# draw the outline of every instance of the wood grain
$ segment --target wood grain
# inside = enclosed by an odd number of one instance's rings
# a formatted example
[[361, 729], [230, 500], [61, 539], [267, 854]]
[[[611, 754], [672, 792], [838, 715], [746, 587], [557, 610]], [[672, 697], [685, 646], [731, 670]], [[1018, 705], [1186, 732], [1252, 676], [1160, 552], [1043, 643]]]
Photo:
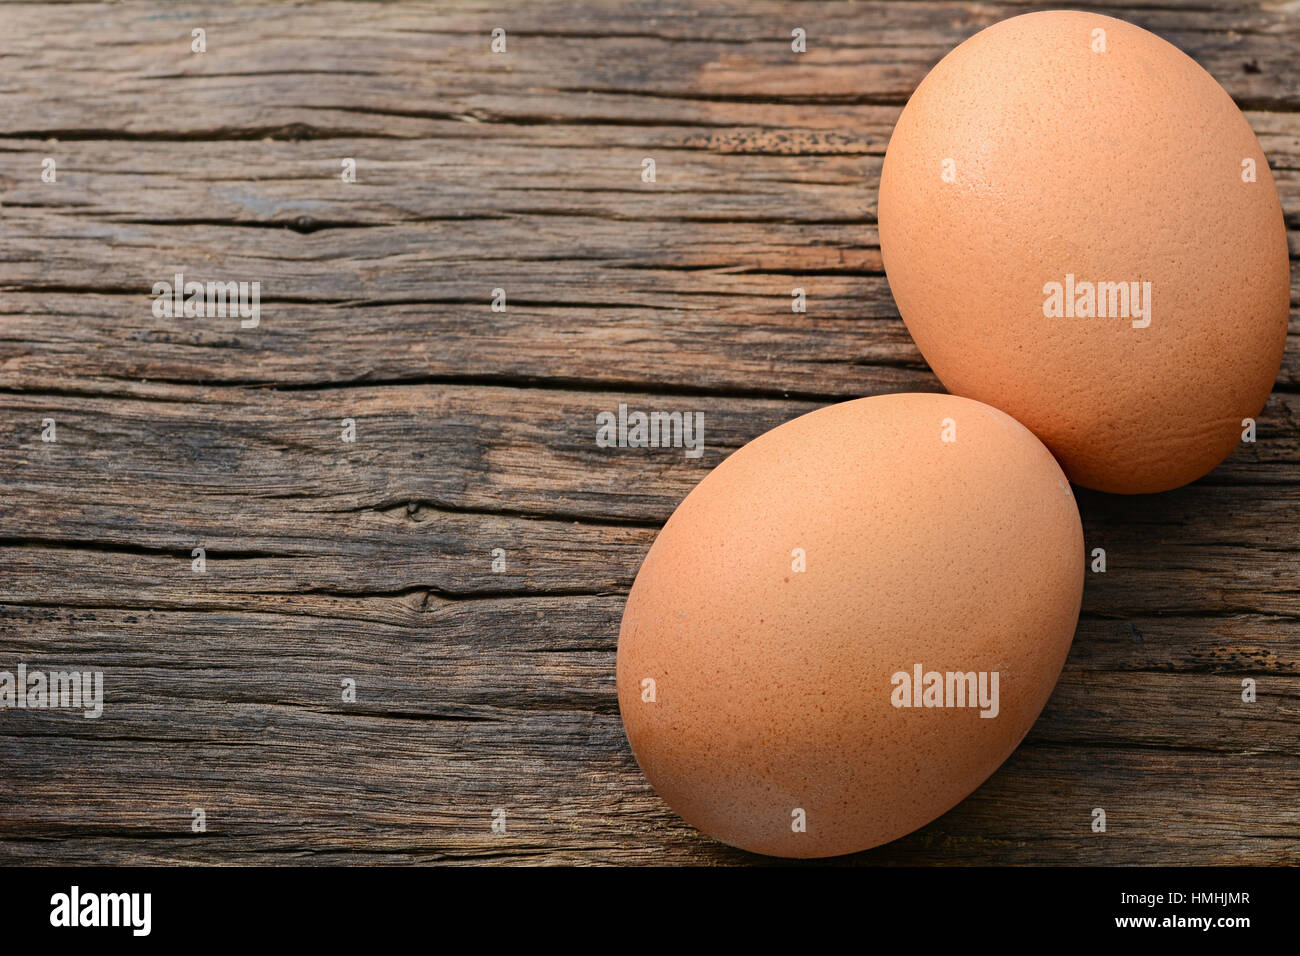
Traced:
[[[0, 667], [103, 669], [107, 704], [99, 721], [63, 711], [0, 711], [0, 863], [770, 863], [714, 843], [676, 818], [645, 783], [623, 739], [612, 682], [623, 598], [658, 527], [709, 468], [762, 431], [828, 402], [889, 391], [941, 389], [900, 322], [882, 270], [875, 226], [875, 191], [890, 130], [910, 92], [941, 55], [982, 26], [1030, 8], [994, 3], [722, 3], [668, 4], [3, 4], [0, 18]], [[1300, 312], [1292, 308], [1291, 343], [1258, 436], [1202, 482], [1166, 495], [1132, 499], [1079, 492], [1088, 546], [1107, 549], [1107, 573], [1089, 575], [1075, 646], [1047, 710], [1013, 758], [962, 805], [915, 835], [842, 861], [849, 864], [1300, 863], [1300, 342]], [[1294, 4], [1210, 1], [1180, 10], [1164, 4], [1093, 7], [1158, 32], [1198, 59], [1242, 106], [1269, 157], [1285, 208], [1293, 262], [1300, 257], [1300, 12]], [[619, 404], [704, 412], [706, 451], [598, 449], [594, 416]], [[261, 323], [154, 317], [150, 288], [180, 271], [188, 278], [261, 282]], [[789, 53], [792, 27], [808, 30], [808, 54]], [[508, 30], [508, 53], [487, 52], [495, 26]], [[358, 183], [339, 181], [342, 158], [357, 159]], [[207, 30], [207, 53], [189, 52], [193, 27]], [[43, 158], [57, 160], [58, 183], [40, 181]], [[1107, 809], [1108, 833], [1089, 830], [1096, 806]], [[1258, 681], [1258, 702], [1241, 702], [1242, 679]], [[508, 834], [489, 829], [497, 807], [507, 809]], [[206, 810], [208, 832], [191, 832], [192, 809]], [[808, 313], [791, 312], [792, 289], [806, 291]], [[44, 418], [57, 420], [58, 442], [40, 440]], [[644, 157], [656, 159], [657, 182], [640, 181]], [[190, 569], [194, 547], [206, 548], [206, 572]], [[342, 419], [356, 421], [357, 442], [341, 441]], [[491, 310], [493, 288], [506, 289], [507, 311]], [[342, 680], [356, 680], [357, 701], [342, 701]]]

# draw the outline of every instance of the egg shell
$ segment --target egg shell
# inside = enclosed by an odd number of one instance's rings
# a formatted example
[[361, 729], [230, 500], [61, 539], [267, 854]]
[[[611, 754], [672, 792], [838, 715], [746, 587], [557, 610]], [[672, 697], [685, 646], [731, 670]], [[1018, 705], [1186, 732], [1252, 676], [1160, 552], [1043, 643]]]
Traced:
[[[1246, 119], [1213, 77], [1170, 43], [1136, 26], [1098, 14], [1056, 11], [1016, 16], [979, 32], [952, 51], [926, 76], [900, 115], [883, 163], [878, 208], [880, 245], [891, 290], [913, 339], [949, 391], [1001, 407], [1047, 443], [1074, 483], [1119, 493], [1159, 492], [1196, 480], [1224, 460], [1241, 440], [1245, 419], [1259, 416], [1278, 373], [1287, 335], [1290, 276], [1283, 214], [1267, 160]], [[1050, 282], [1066, 288], [1068, 274], [1083, 283], [1150, 283], [1150, 321], [1106, 295], [1106, 317], [1047, 317]]]
[[[755, 852], [788, 857], [823, 857], [859, 851], [905, 835], [952, 808], [990, 775], [1021, 741], [1047, 701], [1067, 655], [1079, 614], [1084, 568], [1081, 524], [1072, 491], [1055, 459], [1029, 431], [1004, 413], [972, 400], [941, 394], [895, 394], [830, 405], [782, 425], [740, 448], [700, 482], [666, 523], [644, 561], [628, 598], [618, 642], [617, 679], [620, 710], [632, 751], [653, 787], [684, 820], [723, 842]], [[895, 707], [893, 677], [920, 664], [925, 672], [998, 672], [998, 713], [987, 719], [972, 707]]]

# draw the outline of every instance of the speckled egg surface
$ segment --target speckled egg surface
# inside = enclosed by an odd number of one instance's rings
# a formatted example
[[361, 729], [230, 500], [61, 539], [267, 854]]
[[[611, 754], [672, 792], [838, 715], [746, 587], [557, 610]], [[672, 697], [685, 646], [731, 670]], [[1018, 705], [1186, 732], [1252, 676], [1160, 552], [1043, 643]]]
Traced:
[[1039, 12], [1001, 21], [958, 46], [928, 73], [901, 114], [884, 159], [879, 198], [879, 234], [891, 292], [920, 350], [949, 391], [989, 403], [1014, 415], [1049, 446], [1073, 481], [1094, 489], [1125, 493], [1157, 492], [1179, 486], [1206, 474], [1230, 454], [1265, 405], [1285, 349], [1289, 302], [1288, 250], [1281, 208], [1267, 160], [1247, 121], [1218, 83], [1187, 55], [1154, 34], [1114, 18], [1075, 12]]
[[702, 480], [673, 514], [650, 549], [628, 598], [618, 642], [617, 679], [621, 716], [635, 757], [655, 790], [686, 821], [720, 841], [755, 852], [790, 857], [823, 857], [863, 850], [908, 834], [952, 808], [998, 768], [1026, 734], [1050, 695], [1068, 652], [1079, 613], [1085, 563], [1081, 526], [1073, 494], [1053, 456], [1028, 430], [1004, 413], [972, 400], [940, 394], [895, 394], [830, 405], [782, 425], [739, 449]]

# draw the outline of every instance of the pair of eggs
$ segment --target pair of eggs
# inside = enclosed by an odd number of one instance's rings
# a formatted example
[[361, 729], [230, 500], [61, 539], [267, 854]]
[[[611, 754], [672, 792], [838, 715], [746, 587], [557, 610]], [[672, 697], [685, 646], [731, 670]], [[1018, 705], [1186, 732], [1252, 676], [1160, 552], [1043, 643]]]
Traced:
[[618, 640], [619, 707], [632, 750], [653, 787], [685, 820], [724, 843], [773, 856], [820, 857], [865, 850], [912, 832], [952, 808], [991, 775], [1026, 735], [1054, 688], [1078, 623], [1085, 563], [1080, 517], [1069, 483], [1119, 493], [1159, 492], [1196, 480], [1223, 460], [1264, 405], [1282, 360], [1289, 311], [1289, 265], [1283, 216], [1267, 163], [1245, 119], [1215, 80], [1179, 50], [1138, 27], [1099, 15], [1049, 11], [1006, 20], [968, 39], [933, 68], [904, 109], [887, 149], [880, 185], [879, 231], [886, 272], [902, 317], [926, 359], [951, 393], [877, 396], [823, 408], [764, 434], [729, 457], [692, 491], [660, 532], [631, 589]]

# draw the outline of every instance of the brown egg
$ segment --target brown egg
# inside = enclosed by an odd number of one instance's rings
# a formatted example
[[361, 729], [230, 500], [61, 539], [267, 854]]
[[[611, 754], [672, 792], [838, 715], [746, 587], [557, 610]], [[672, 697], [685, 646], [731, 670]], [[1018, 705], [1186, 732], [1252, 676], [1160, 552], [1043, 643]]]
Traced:
[[683, 819], [721, 841], [760, 853], [792, 857], [819, 857], [855, 852], [895, 839], [938, 817], [968, 795], [1004, 761], [1028, 731], [1053, 690], [1077, 624], [1085, 568], [1081, 526], [1071, 489], [1051, 454], [1028, 430], [1000, 411], [967, 399], [939, 394], [896, 394], [828, 406], [780, 426], [739, 449], [700, 482], [663, 527], [636, 578], [623, 616], [617, 662], [620, 711], [631, 747], [652, 786]]
[[929, 72], [901, 114], [884, 160], [879, 197], [879, 233], [888, 279], [899, 310], [919, 348], [948, 390], [1001, 408], [1028, 426], [1054, 452], [1072, 481], [1102, 491], [1141, 493], [1172, 489], [1204, 475], [1233, 451], [1250, 419], [1260, 414], [1278, 372], [1286, 338], [1289, 302], [1288, 252], [1281, 207], [1266, 159], [1246, 120], [1217, 82], [1190, 58], [1159, 37], [1117, 19], [1080, 12], [1041, 12], [1002, 21], [962, 43]]

